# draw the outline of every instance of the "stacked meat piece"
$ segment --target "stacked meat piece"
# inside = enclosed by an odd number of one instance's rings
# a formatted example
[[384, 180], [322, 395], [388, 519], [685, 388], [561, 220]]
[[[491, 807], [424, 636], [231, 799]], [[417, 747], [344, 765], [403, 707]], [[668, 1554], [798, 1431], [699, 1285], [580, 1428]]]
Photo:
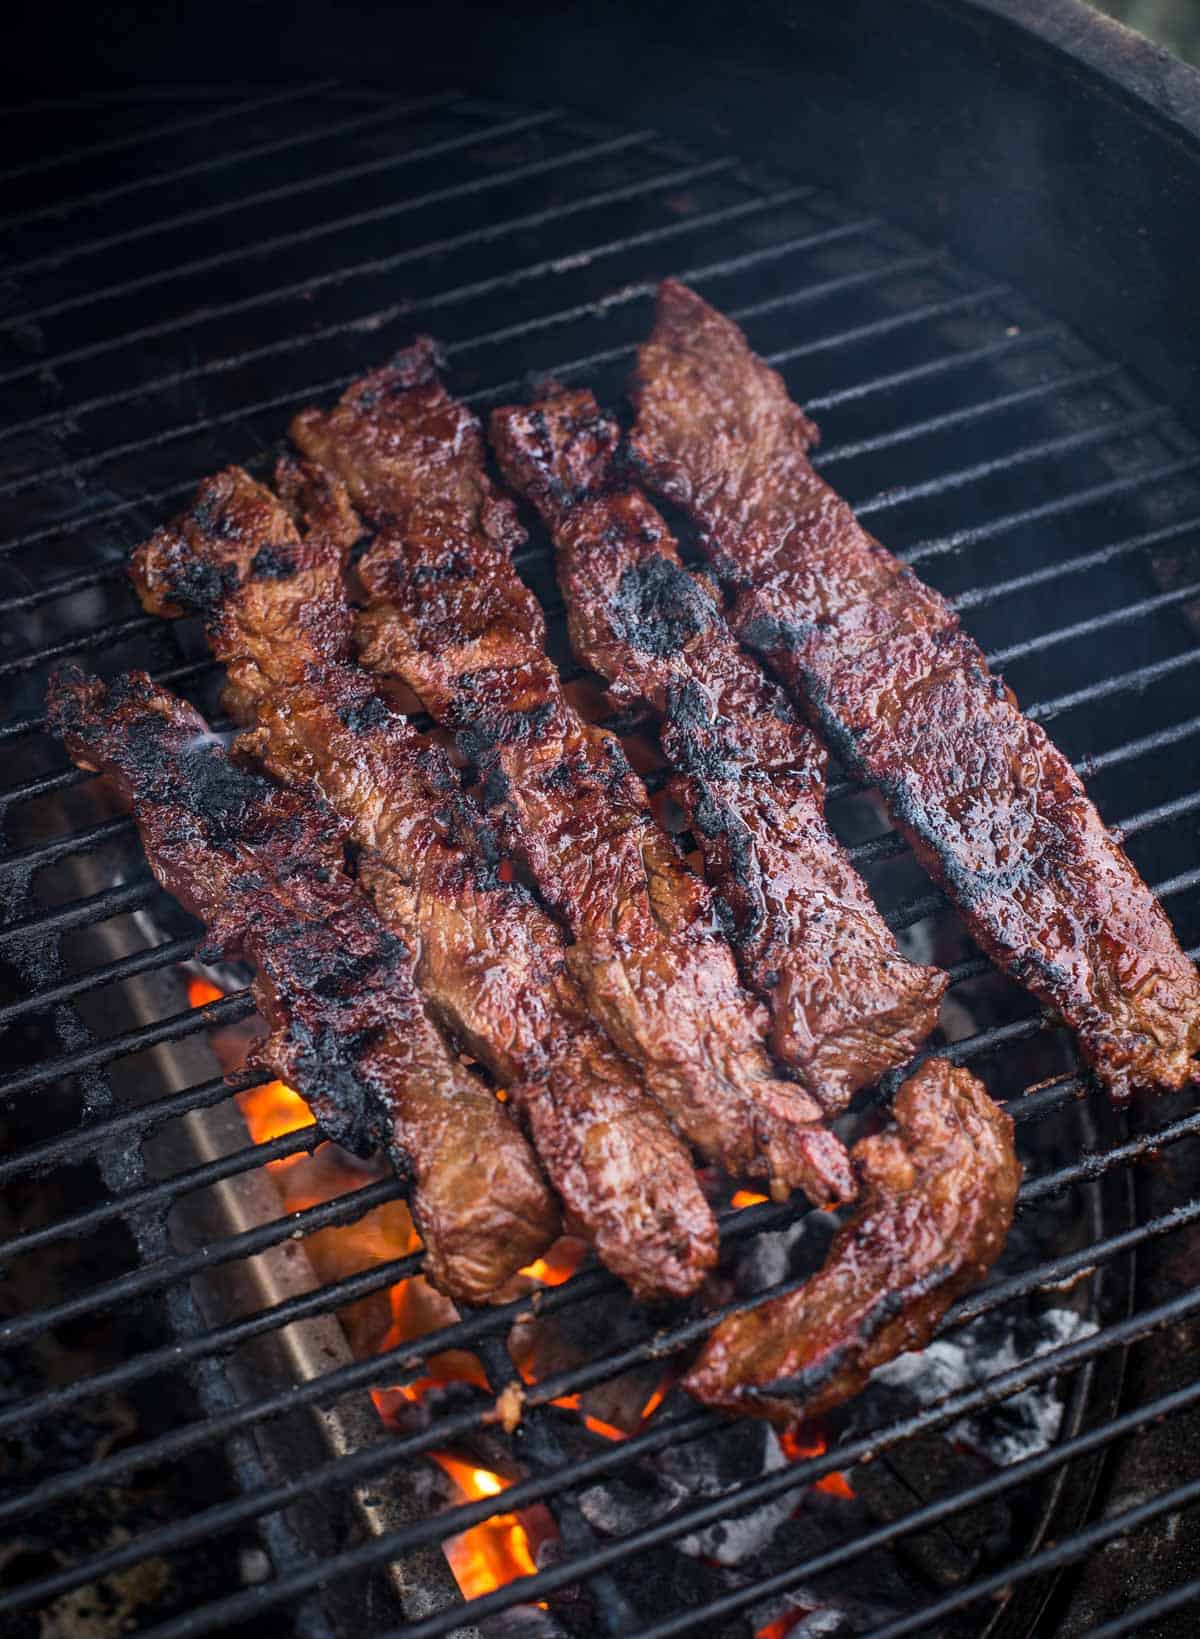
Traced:
[[[232, 763], [188, 708], [140, 678], [105, 690], [68, 675], [57, 684], [53, 710], [77, 761], [112, 774], [131, 805], [158, 877], [257, 969], [254, 994], [272, 1029], [262, 1060], [299, 1088], [335, 1137], [384, 1140], [414, 1178], [414, 1204], [435, 1281], [460, 1302], [491, 1298], [556, 1232], [553, 1191], [602, 1259], [646, 1300], [695, 1294], [717, 1255], [715, 1226], [690, 1151], [728, 1173], [831, 1206], [858, 1197], [820, 1272], [797, 1291], [719, 1324], [685, 1381], [700, 1400], [784, 1422], [825, 1411], [859, 1389], [875, 1365], [928, 1339], [956, 1297], [985, 1275], [1002, 1248], [1020, 1181], [1009, 1120], [968, 1072], [928, 1059], [896, 1094], [891, 1128], [846, 1150], [826, 1123], [861, 1088], [909, 1059], [933, 1027], [947, 976], [906, 960], [824, 820], [824, 734], [857, 772], [878, 785], [921, 859], [957, 901], [982, 945], [1076, 1027], [1089, 1060], [1116, 1095], [1194, 1075], [1200, 989], [1161, 912], [1043, 733], [1025, 720], [941, 600], [867, 537], [806, 461], [814, 431], [733, 325], [671, 281], [637, 371], [633, 462], [620, 460], [621, 431], [586, 392], [547, 386], [531, 406], [496, 411], [491, 430], [505, 480], [534, 506], [554, 539], [574, 650], [621, 702], [642, 705], [657, 719], [674, 796], [704, 856], [703, 882], [662, 828], [618, 741], [575, 711], [545, 650], [543, 614], [511, 560], [525, 537], [512, 504], [490, 481], [479, 421], [442, 386], [428, 341], [353, 385], [333, 409], [299, 415], [273, 492], [235, 468], [205, 483], [191, 509], [135, 553], [134, 578], [147, 609], [200, 616], [229, 676], [225, 700], [243, 728]], [[637, 475], [691, 513], [716, 580], [690, 572]], [[452, 740], [420, 730], [391, 703], [402, 684]]]

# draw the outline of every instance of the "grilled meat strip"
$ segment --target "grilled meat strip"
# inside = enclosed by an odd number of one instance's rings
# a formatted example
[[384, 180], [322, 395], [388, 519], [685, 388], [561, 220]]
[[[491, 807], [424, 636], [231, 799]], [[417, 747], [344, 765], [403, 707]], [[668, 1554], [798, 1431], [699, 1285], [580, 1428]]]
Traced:
[[496, 494], [485, 472], [482, 432], [474, 415], [450, 398], [436, 376], [433, 344], [424, 342], [349, 389], [333, 412], [303, 412], [292, 427], [303, 454], [341, 478], [377, 538], [357, 566], [370, 605], [360, 624], [364, 660], [375, 672], [403, 679], [457, 739], [482, 776], [485, 804], [501, 824], [504, 841], [575, 936], [566, 956], [599, 1023], [644, 1072], [646, 1084], [686, 1138], [733, 1175], [766, 1174], [777, 1193], [801, 1186], [816, 1200], [844, 1199], [852, 1184], [844, 1149], [819, 1123], [820, 1108], [802, 1089], [777, 1078], [763, 1046], [764, 1010], [741, 990], [729, 950], [716, 929], [710, 897], [653, 819], [648, 799], [615, 738], [583, 722], [565, 698], [556, 670], [544, 652], [542, 612], [510, 562], [513, 547], [524, 539], [511, 504]]
[[718, 1232], [686, 1150], [625, 1061], [592, 1022], [565, 962], [563, 934], [525, 889], [502, 880], [495, 845], [444, 751], [383, 702], [370, 675], [350, 662], [350, 616], [343, 587], [342, 560], [358, 529], [339, 485], [309, 466], [286, 461], [276, 476], [287, 506], [241, 470], [231, 469], [206, 482], [189, 510], [136, 551], [131, 570], [145, 606], [163, 615], [198, 609], [206, 618], [212, 648], [229, 669], [229, 700], [239, 720], [254, 725], [238, 744], [287, 784], [312, 780], [364, 850], [358, 872], [384, 922], [414, 949], [414, 980], [443, 1026], [507, 1088], [569, 1213], [595, 1246], [598, 1254], [642, 1299], [688, 1295], [716, 1260]]
[[953, 1301], [983, 1278], [1001, 1252], [1012, 1220], [1020, 1178], [1009, 1117], [992, 1102], [976, 1077], [942, 1059], [931, 1059], [903, 1084], [893, 1104], [897, 1131], [861, 1140], [851, 1152], [863, 1190], [852, 1216], [834, 1237], [823, 1267], [797, 1291], [727, 1319], [717, 1326], [683, 1384], [698, 1399], [727, 1411], [763, 1416], [784, 1425], [827, 1412], [861, 1390], [873, 1370], [907, 1350], [925, 1347]]
[[848, 766], [879, 789], [918, 859], [954, 900], [979, 945], [1076, 1030], [1085, 1059], [1118, 1101], [1139, 1087], [1177, 1088], [1196, 1077], [1200, 1032], [1200, 979], [1175, 939], [1167, 917], [1091, 804], [1075, 771], [1038, 725], [1022, 716], [1012, 693], [994, 674], [946, 601], [870, 537], [807, 460], [818, 431], [789, 400], [782, 378], [754, 355], [736, 326], [679, 283], [661, 286], [654, 336], [641, 348], [633, 388], [639, 416], [631, 445], [643, 475], [696, 521], [712, 568], [738, 593], [730, 622], [742, 642], [765, 658]]
[[771, 1047], [831, 1114], [886, 1070], [907, 1061], [935, 1024], [947, 976], [907, 962], [823, 817], [825, 753], [759, 665], [731, 637], [707, 577], [688, 575], [664, 518], [617, 472], [618, 425], [602, 415], [590, 390], [550, 390], [533, 405], [494, 410], [489, 429], [508, 486], [534, 503], [554, 538], [573, 651], [606, 680], [619, 702], [648, 704], [661, 720], [663, 751], [677, 772], [669, 785], [703, 851], [708, 881], [730, 912], [735, 952], [744, 981], [772, 1008]]
[[465, 1303], [485, 1302], [514, 1272], [541, 1254], [557, 1233], [557, 1213], [531, 1154], [490, 1090], [459, 1063], [427, 1016], [413, 987], [411, 948], [383, 925], [344, 868], [345, 826], [320, 799], [236, 767], [195, 710], [138, 672], [108, 685], [65, 667], [53, 681], [48, 709], [77, 765], [109, 775], [133, 813], [154, 875], [208, 930], [210, 954], [243, 955], [257, 970], [251, 991], [270, 1032], [252, 1062], [298, 1089], [330, 1137], [362, 1154], [379, 1142], [414, 1183], [410, 1204], [428, 1255], [425, 1273], [445, 1294]]

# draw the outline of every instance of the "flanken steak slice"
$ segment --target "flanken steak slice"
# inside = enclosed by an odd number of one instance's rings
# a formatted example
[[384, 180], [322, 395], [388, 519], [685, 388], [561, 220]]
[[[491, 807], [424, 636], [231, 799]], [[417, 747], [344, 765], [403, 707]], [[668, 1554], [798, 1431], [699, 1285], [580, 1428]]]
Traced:
[[615, 421], [601, 415], [591, 391], [558, 389], [527, 406], [497, 409], [489, 420], [492, 440], [508, 486], [534, 503], [553, 537], [572, 645], [578, 657], [605, 679], [618, 702], [647, 704], [659, 718], [663, 750], [676, 773], [668, 785], [704, 855], [707, 879], [729, 914], [732, 945], [744, 980], [772, 1009], [770, 1045], [830, 1114], [844, 1107], [855, 1092], [909, 1059], [934, 1026], [947, 975], [907, 961], [824, 818], [825, 754], [778, 688], [727, 628], [710, 580], [687, 573], [666, 522], [617, 466], [620, 433]]
[[640, 350], [632, 388], [638, 414], [631, 449], [645, 479], [695, 520], [711, 567], [736, 596], [729, 621], [740, 640], [766, 660], [848, 768], [878, 788], [918, 859], [954, 901], [978, 944], [1075, 1030], [1085, 1059], [1118, 1101], [1137, 1088], [1177, 1088], [1196, 1077], [1200, 1030], [1200, 981], [1157, 902], [1095, 810], [1071, 765], [1037, 724], [1027, 719], [944, 598], [870, 537], [807, 459], [817, 431], [793, 403], [780, 376], [754, 355], [739, 329], [684, 286], [671, 280], [661, 285], [655, 331]]

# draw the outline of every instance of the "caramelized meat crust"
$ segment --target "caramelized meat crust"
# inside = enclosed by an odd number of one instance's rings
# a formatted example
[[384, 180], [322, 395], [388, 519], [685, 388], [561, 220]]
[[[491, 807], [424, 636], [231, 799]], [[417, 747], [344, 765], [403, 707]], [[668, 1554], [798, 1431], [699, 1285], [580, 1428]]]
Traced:
[[765, 1011], [740, 989], [731, 956], [715, 925], [711, 897], [652, 818], [648, 798], [614, 737], [584, 723], [569, 704], [544, 649], [542, 612], [512, 566], [511, 549], [524, 539], [511, 504], [496, 495], [485, 471], [482, 433], [476, 418], [447, 394], [436, 375], [432, 344], [420, 343], [392, 365], [357, 382], [331, 412], [307, 411], [296, 419], [291, 433], [304, 455], [340, 479], [376, 538], [356, 568], [369, 605], [359, 624], [363, 659], [376, 672], [404, 680], [457, 741], [482, 778], [484, 798], [504, 840], [575, 936], [566, 956], [597, 1021], [643, 1071], [647, 1087], [686, 1138], [733, 1175], [765, 1174], [778, 1192], [801, 1186], [817, 1200], [844, 1199], [851, 1183], [843, 1147], [819, 1125], [820, 1106], [800, 1088], [778, 1078], [764, 1049]]
[[50, 717], [78, 766], [107, 774], [132, 811], [156, 879], [207, 927], [212, 955], [244, 956], [256, 969], [251, 993], [270, 1030], [252, 1062], [300, 1091], [331, 1138], [363, 1153], [380, 1142], [414, 1183], [410, 1202], [427, 1254], [426, 1274], [445, 1294], [465, 1303], [485, 1302], [511, 1275], [542, 1253], [557, 1233], [557, 1213], [532, 1156], [489, 1089], [458, 1062], [426, 1014], [412, 983], [412, 948], [382, 924], [343, 866], [344, 825], [320, 799], [238, 768], [192, 708], [138, 673], [107, 686], [67, 667], [51, 683]]
[[1075, 1030], [1087, 1062], [1119, 1101], [1138, 1088], [1177, 1088], [1196, 1078], [1200, 1031], [1200, 978], [1173, 935], [1168, 919], [1094, 809], [1071, 765], [1017, 703], [944, 599], [870, 537], [807, 460], [817, 431], [789, 399], [782, 379], [753, 354], [737, 327], [676, 281], [661, 286], [655, 332], [641, 350], [632, 388], [639, 413], [632, 448], [646, 479], [696, 520], [711, 566], [738, 593], [730, 622], [741, 641], [765, 658], [849, 767], [878, 787], [920, 862], [953, 899], [979, 945]]
[[553, 537], [573, 648], [580, 659], [603, 677], [619, 702], [648, 704], [661, 723], [663, 749], [676, 772], [669, 786], [703, 851], [708, 881], [729, 913], [734, 949], [744, 980], [772, 1009], [771, 1047], [831, 1114], [845, 1106], [855, 1091], [909, 1058], [934, 1026], [947, 976], [907, 962], [823, 816], [825, 753], [777, 688], [731, 636], [707, 578], [687, 574], [665, 520], [616, 470], [619, 427], [601, 415], [591, 391], [557, 389], [530, 406], [495, 410], [490, 421], [492, 441], [508, 486], [534, 503]]
[[381, 700], [371, 675], [347, 661], [349, 614], [342, 585], [342, 558], [359, 530], [340, 485], [312, 466], [285, 461], [276, 476], [286, 506], [244, 473], [233, 470], [204, 485], [193, 508], [135, 553], [134, 576], [147, 605], [168, 613], [184, 604], [179, 590], [198, 583], [219, 588], [203, 608], [214, 652], [228, 665], [231, 706], [250, 727], [237, 744], [288, 786], [312, 781], [363, 850], [358, 873], [382, 919], [414, 952], [413, 976], [435, 1015], [456, 1040], [506, 1086], [572, 1219], [593, 1242], [600, 1258], [643, 1299], [688, 1295], [716, 1261], [717, 1227], [685, 1149], [634, 1072], [592, 1022], [566, 963], [562, 931], [522, 887], [503, 880], [496, 843], [444, 751]]
[[1010, 1121], [971, 1074], [939, 1058], [927, 1061], [900, 1089], [894, 1102], [895, 1132], [861, 1140], [851, 1151], [863, 1190], [853, 1214], [833, 1238], [824, 1266], [797, 1291], [726, 1319], [713, 1332], [683, 1384], [697, 1399], [727, 1411], [762, 1416], [784, 1425], [826, 1413], [861, 1390], [873, 1370], [907, 1350], [925, 1347], [954, 1299], [982, 1280], [1001, 1252], [1013, 1216], [1020, 1177]]

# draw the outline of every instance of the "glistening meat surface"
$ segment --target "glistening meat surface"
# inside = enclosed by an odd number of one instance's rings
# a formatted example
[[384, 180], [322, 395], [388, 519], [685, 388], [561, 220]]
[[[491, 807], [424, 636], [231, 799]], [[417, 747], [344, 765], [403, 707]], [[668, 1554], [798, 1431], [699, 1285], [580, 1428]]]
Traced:
[[695, 519], [712, 568], [737, 594], [730, 622], [740, 639], [766, 659], [850, 769], [878, 787], [918, 859], [954, 900], [978, 944], [1075, 1030], [1087, 1061], [1117, 1100], [1139, 1087], [1179, 1087], [1196, 1076], [1200, 1040], [1200, 982], [1164, 913], [1094, 809], [1072, 767], [1038, 725], [1027, 719], [943, 598], [870, 537], [807, 460], [817, 431], [790, 400], [781, 377], [753, 354], [737, 327], [676, 281], [661, 286], [655, 333], [641, 349], [632, 389], [639, 413], [631, 446], [647, 480]]
[[895, 1132], [861, 1140], [851, 1151], [863, 1192], [851, 1217], [835, 1236], [822, 1269], [795, 1292], [726, 1319], [714, 1331], [682, 1385], [697, 1398], [724, 1410], [762, 1416], [782, 1425], [826, 1413], [861, 1390], [873, 1370], [904, 1351], [924, 1347], [954, 1300], [981, 1280], [1001, 1253], [1013, 1215], [1020, 1178], [1009, 1117], [992, 1102], [976, 1078], [941, 1058], [927, 1061], [899, 1090], [894, 1103]]
[[159, 882], [206, 925], [211, 952], [244, 956], [255, 967], [252, 995], [271, 1032], [254, 1056], [254, 1064], [285, 1080], [308, 1101], [328, 1135], [361, 1152], [379, 1142], [414, 1183], [409, 1203], [426, 1248], [426, 1274], [448, 1295], [466, 1303], [485, 1302], [509, 1277], [544, 1251], [558, 1231], [557, 1211], [530, 1152], [489, 1090], [460, 1064], [426, 1014], [413, 986], [411, 948], [383, 925], [342, 864], [346, 827], [320, 799], [236, 767], [195, 710], [139, 673], [106, 686], [70, 667], [59, 672], [50, 690], [50, 717], [77, 765], [107, 774], [134, 815], [151, 868]]
[[402, 678], [458, 740], [481, 774], [485, 800], [509, 847], [575, 936], [567, 957], [597, 1021], [642, 1070], [647, 1086], [686, 1138], [733, 1175], [765, 1174], [777, 1192], [800, 1186], [816, 1200], [843, 1199], [852, 1185], [843, 1147], [819, 1124], [820, 1108], [807, 1093], [777, 1076], [763, 1045], [766, 1012], [740, 988], [730, 952], [715, 926], [710, 896], [654, 821], [646, 794], [615, 738], [583, 722], [565, 698], [557, 672], [545, 653], [542, 613], [510, 561], [513, 547], [524, 539], [511, 504], [496, 495], [485, 472], [482, 432], [475, 417], [448, 395], [437, 377], [431, 343], [420, 343], [393, 364], [353, 385], [332, 412], [308, 411], [296, 418], [291, 434], [304, 455], [341, 479], [376, 539], [357, 567], [369, 604], [360, 626], [365, 663], [381, 674]]
[[159, 614], [202, 613], [214, 652], [229, 668], [228, 697], [238, 719], [252, 726], [238, 744], [288, 785], [314, 783], [363, 849], [358, 872], [382, 919], [415, 953], [413, 974], [422, 994], [455, 1039], [507, 1088], [569, 1213], [605, 1262], [642, 1298], [688, 1295], [716, 1260], [716, 1227], [687, 1152], [628, 1064], [592, 1022], [566, 965], [563, 934], [524, 889], [503, 879], [494, 841], [443, 750], [380, 699], [373, 679], [350, 660], [350, 617], [342, 584], [342, 560], [359, 527], [338, 484], [314, 468], [288, 462], [277, 473], [281, 499], [237, 468], [206, 481], [189, 509], [135, 552], [131, 571], [145, 605]]
[[534, 503], [553, 537], [573, 649], [623, 703], [648, 703], [661, 721], [663, 750], [676, 773], [667, 789], [679, 804], [704, 854], [707, 879], [729, 912], [732, 940], [743, 978], [772, 1008], [771, 1047], [830, 1113], [844, 1107], [854, 1092], [908, 1059], [933, 1027], [947, 976], [907, 962], [824, 818], [825, 753], [776, 687], [729, 633], [707, 578], [687, 574], [664, 518], [616, 470], [619, 427], [601, 414], [590, 390], [550, 390], [530, 406], [494, 410], [489, 429], [508, 486]]

